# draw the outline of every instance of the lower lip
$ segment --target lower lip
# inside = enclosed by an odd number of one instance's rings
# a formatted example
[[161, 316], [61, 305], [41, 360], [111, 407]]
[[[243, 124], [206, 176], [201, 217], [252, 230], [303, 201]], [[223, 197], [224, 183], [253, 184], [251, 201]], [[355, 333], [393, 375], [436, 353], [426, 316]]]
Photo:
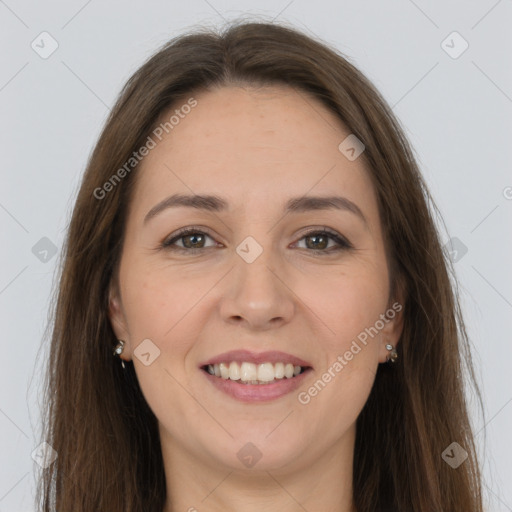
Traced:
[[285, 378], [274, 381], [268, 384], [260, 384], [256, 385], [248, 384], [241, 384], [237, 381], [217, 377], [203, 370], [201, 370], [209, 381], [218, 389], [240, 401], [249, 403], [275, 400], [292, 392], [299, 387], [311, 370], [311, 367], [302, 373], [292, 378]]

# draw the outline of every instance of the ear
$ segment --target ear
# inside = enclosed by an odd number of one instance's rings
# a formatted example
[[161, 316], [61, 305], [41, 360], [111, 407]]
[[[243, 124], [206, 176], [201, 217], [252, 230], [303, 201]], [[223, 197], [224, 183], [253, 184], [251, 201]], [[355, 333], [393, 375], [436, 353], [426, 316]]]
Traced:
[[113, 330], [117, 339], [125, 341], [125, 347], [123, 353], [123, 360], [127, 360], [129, 359], [125, 356], [130, 353], [130, 338], [125, 315], [118, 289], [115, 285], [111, 285], [109, 292], [109, 297], [108, 316]]
[[379, 362], [386, 362], [389, 352], [386, 348], [387, 343], [391, 345], [396, 349], [403, 331], [404, 323], [405, 300], [406, 294], [403, 284], [399, 281], [395, 295], [395, 299], [390, 301], [385, 314], [387, 319], [384, 327], [381, 331], [381, 335], [379, 341], [380, 345], [379, 350]]

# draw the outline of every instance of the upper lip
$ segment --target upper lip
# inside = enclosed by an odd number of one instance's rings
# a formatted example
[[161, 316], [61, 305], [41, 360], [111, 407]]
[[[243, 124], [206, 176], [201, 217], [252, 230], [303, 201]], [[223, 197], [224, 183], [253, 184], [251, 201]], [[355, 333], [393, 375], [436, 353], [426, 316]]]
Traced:
[[293, 364], [294, 366], [311, 367], [311, 364], [293, 355], [280, 351], [252, 352], [248, 350], [233, 350], [215, 356], [199, 365], [201, 367], [223, 363], [229, 363], [233, 361], [240, 363], [245, 362], [260, 364], [268, 362], [271, 363], [275, 363], [280, 362]]

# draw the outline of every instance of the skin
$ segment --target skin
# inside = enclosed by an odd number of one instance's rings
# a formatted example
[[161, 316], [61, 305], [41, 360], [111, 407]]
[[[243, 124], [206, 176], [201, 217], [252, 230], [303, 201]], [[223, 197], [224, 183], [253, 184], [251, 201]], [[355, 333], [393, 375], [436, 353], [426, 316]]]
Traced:
[[[375, 323], [397, 297], [389, 300], [389, 273], [375, 192], [361, 157], [350, 162], [337, 148], [349, 132], [331, 112], [315, 99], [286, 87], [246, 88], [232, 86], [193, 95], [199, 104], [143, 159], [129, 214], [119, 273], [119, 288], [111, 286], [109, 314], [116, 336], [126, 342], [122, 358], [133, 362], [144, 396], [158, 419], [169, 497], [164, 512], [187, 511], [352, 511], [352, 469], [356, 419], [368, 398], [378, 365], [386, 362], [386, 343], [397, 344], [402, 328], [401, 313], [383, 327], [306, 406], [298, 402], [297, 394], [309, 388], [346, 352], [357, 335]], [[299, 390], [269, 402], [244, 404], [214, 388], [198, 365], [221, 352], [242, 348], [255, 351], [280, 350], [309, 361], [313, 369]], [[167, 208], [144, 225], [143, 218], [154, 205], [174, 193], [216, 194], [229, 201], [227, 212], [202, 211], [185, 207]], [[282, 208], [287, 199], [309, 195], [341, 195], [353, 201], [365, 215], [366, 223], [350, 211], [318, 210], [283, 215]], [[194, 254], [161, 249], [160, 245], [180, 228], [199, 225], [209, 235], [198, 241], [193, 236], [174, 242], [179, 248], [190, 242], [201, 248]], [[354, 247], [321, 255], [338, 243], [304, 237], [308, 229], [326, 226], [347, 238]], [[263, 247], [262, 255], [249, 264], [234, 250], [249, 235]], [[133, 353], [143, 339], [150, 339], [161, 354], [147, 367]], [[252, 468], [244, 467], [236, 453], [250, 441], [263, 455]]]

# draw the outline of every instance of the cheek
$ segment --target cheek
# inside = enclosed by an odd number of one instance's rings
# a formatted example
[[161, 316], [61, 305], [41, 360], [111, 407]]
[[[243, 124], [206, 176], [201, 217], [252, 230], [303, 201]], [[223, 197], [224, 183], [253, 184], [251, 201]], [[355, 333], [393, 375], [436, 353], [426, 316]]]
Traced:
[[328, 280], [317, 280], [315, 288], [310, 290], [307, 296], [308, 302], [321, 320], [323, 336], [319, 337], [325, 357], [325, 364], [318, 369], [315, 381], [307, 388], [301, 389], [302, 394], [299, 400], [300, 405], [306, 408], [308, 417], [323, 418], [325, 428], [334, 433], [345, 430], [355, 421], [367, 400], [372, 387], [377, 369], [380, 337], [378, 331], [374, 330], [377, 321], [386, 310], [388, 289], [386, 268], [382, 265], [367, 264], [358, 267], [354, 266], [338, 274], [332, 273]]
[[132, 358], [139, 383], [143, 394], [150, 407], [159, 420], [173, 430], [183, 429], [186, 423], [184, 419], [202, 413], [186, 391], [191, 387], [189, 379], [193, 373], [193, 360], [188, 356], [200, 334], [201, 324], [193, 320], [205, 312], [201, 309], [205, 306], [200, 300], [211, 285], [203, 281], [196, 283], [169, 269], [152, 269], [147, 266], [144, 272], [134, 268], [125, 277], [126, 312], [129, 323], [130, 336], [133, 341], [133, 350], [137, 351], [138, 344], [145, 339], [149, 339], [158, 347], [159, 355], [149, 366], [145, 366], [135, 354]]
[[[132, 349], [136, 351], [139, 342], [148, 338], [158, 347], [159, 356], [151, 366], [146, 367], [138, 361], [135, 351], [133, 359], [140, 385], [146, 399], [159, 418], [165, 418], [171, 404], [173, 409], [182, 413], [190, 412], [190, 397], [182, 390], [190, 388], [198, 370], [196, 367], [199, 357], [196, 353], [199, 347], [198, 341], [201, 337], [205, 319], [211, 317], [211, 303], [205, 295], [219, 279], [213, 274], [195, 278], [191, 272], [169, 268], [153, 269], [146, 266], [145, 271], [132, 271], [125, 290], [130, 299], [125, 307], [129, 321], [129, 330], [133, 345]], [[171, 424], [180, 423], [179, 415], [174, 418], [167, 418]]]
[[329, 354], [343, 352], [348, 349], [352, 340], [367, 329], [375, 325], [381, 314], [385, 312], [387, 304], [387, 275], [375, 267], [371, 268], [361, 268], [356, 273], [352, 267], [341, 273], [331, 273], [328, 278], [315, 279], [313, 287], [311, 278], [307, 278], [302, 285], [303, 292], [297, 292], [307, 298], [305, 302], [319, 319], [318, 325], [322, 326], [323, 338], [328, 345], [324, 347]]
[[148, 337], [152, 336], [162, 341], [172, 335], [174, 331], [179, 330], [181, 323], [187, 323], [187, 316], [199, 302], [214, 281], [211, 277], [204, 276], [200, 279], [195, 279], [191, 276], [184, 277], [184, 271], [166, 268], [157, 269], [144, 270], [135, 269], [126, 276], [124, 296], [128, 298], [125, 306], [130, 325], [130, 332], [136, 339], [142, 336]]

